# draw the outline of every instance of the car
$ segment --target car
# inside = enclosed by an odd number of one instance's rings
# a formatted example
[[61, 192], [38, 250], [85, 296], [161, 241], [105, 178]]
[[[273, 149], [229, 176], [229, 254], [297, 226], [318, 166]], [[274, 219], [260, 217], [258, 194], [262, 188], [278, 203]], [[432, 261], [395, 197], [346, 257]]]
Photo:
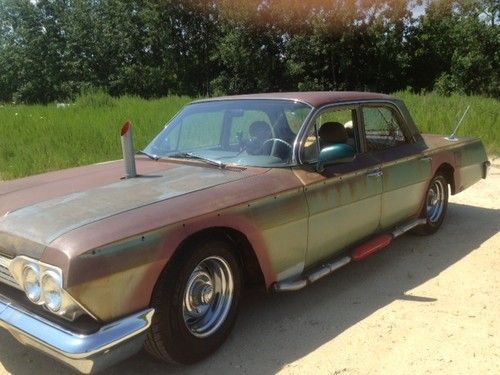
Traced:
[[480, 139], [420, 134], [403, 101], [384, 94], [357, 92], [293, 92], [219, 97], [195, 101], [185, 106], [158, 134], [145, 149], [134, 155], [130, 122], [121, 128], [124, 162], [120, 160], [58, 171], [0, 183], [0, 325], [22, 343], [37, 349], [86, 374], [105, 368], [139, 351], [143, 347], [155, 357], [168, 362], [188, 364], [202, 360], [222, 345], [235, 323], [243, 288], [260, 284], [271, 292], [287, 292], [301, 289], [353, 261], [359, 261], [389, 245], [397, 237], [409, 231], [421, 234], [435, 233], [445, 220], [449, 194], [457, 194], [487, 176], [490, 164]]

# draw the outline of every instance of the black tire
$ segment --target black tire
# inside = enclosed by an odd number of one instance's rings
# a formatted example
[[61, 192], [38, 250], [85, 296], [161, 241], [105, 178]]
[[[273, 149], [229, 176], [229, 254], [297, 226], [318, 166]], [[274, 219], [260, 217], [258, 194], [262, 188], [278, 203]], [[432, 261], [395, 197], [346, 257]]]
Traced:
[[[154, 289], [151, 305], [156, 310], [145, 343], [145, 348], [151, 355], [165, 362], [187, 364], [198, 362], [211, 354], [219, 348], [230, 333], [235, 322], [241, 293], [241, 283], [240, 268], [229, 243], [225, 241], [216, 239], [209, 239], [179, 250], [182, 252], [177, 255], [162, 273]], [[212, 268], [217, 270], [218, 266], [224, 277], [210, 279], [215, 286], [211, 289], [207, 276]], [[221, 287], [223, 278], [228, 286], [232, 280], [232, 292], [217, 292], [217, 285]], [[188, 314], [199, 314], [198, 308], [206, 311], [203, 319], [198, 317], [194, 318]], [[217, 313], [221, 314], [218, 323], [209, 324]], [[213, 308], [205, 309], [208, 304], [202, 304], [210, 298]], [[229, 294], [233, 295], [231, 299], [226, 298]], [[186, 295], [193, 297], [185, 300]], [[203, 322], [207, 328], [203, 331]], [[218, 306], [225, 306], [221, 311]]]
[[426, 223], [417, 227], [412, 232], [419, 235], [429, 235], [435, 233], [441, 226], [445, 218], [447, 210], [449, 194], [448, 191], [448, 183], [445, 177], [440, 174], [436, 174], [431, 181], [427, 190], [423, 207], [422, 217], [426, 219]]

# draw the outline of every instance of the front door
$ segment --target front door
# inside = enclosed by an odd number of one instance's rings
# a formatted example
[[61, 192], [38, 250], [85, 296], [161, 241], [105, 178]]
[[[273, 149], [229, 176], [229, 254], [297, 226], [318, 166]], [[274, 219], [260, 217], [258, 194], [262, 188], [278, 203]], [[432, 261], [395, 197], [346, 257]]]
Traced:
[[381, 207], [382, 175], [379, 169], [379, 162], [369, 154], [360, 152], [361, 146], [358, 121], [359, 111], [357, 107], [334, 107], [321, 112], [312, 126], [304, 143], [301, 156], [302, 160], [313, 166], [318, 157], [320, 149], [330, 145], [318, 136], [322, 126], [332, 126], [333, 122], [337, 128], [343, 127], [346, 133], [347, 139], [340, 138], [336, 139], [354, 148], [356, 155], [353, 161], [329, 166], [319, 173], [312, 166], [310, 171], [303, 169], [296, 170], [297, 176], [302, 180], [305, 186], [305, 192], [310, 214], [308, 222], [309, 226], [308, 247], [305, 262], [306, 267], [311, 266], [335, 255], [350, 245], [372, 235], [379, 227]]

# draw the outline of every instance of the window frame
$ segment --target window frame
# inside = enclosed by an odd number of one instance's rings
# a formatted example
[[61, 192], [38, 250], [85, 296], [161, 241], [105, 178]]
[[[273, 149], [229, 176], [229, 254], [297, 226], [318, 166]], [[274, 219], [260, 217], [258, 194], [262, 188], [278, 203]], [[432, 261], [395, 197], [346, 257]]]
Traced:
[[[360, 154], [364, 152], [364, 148], [361, 131], [360, 106], [359, 102], [346, 102], [342, 103], [336, 103], [323, 106], [319, 108], [310, 115], [312, 115], [300, 135], [300, 146], [298, 150], [297, 160], [299, 165], [314, 165], [318, 163], [318, 160], [308, 161], [303, 160], [302, 157], [306, 139], [310, 129], [314, 126], [316, 139], [319, 139], [317, 123], [318, 118], [326, 112], [331, 111], [338, 111], [345, 110], [354, 111], [354, 114], [356, 121], [353, 122], [353, 131], [356, 148], [356, 154]], [[319, 157], [320, 147], [319, 142], [316, 142], [317, 154]]]
[[[391, 102], [381, 101], [371, 101], [367, 102], [361, 103], [359, 108], [361, 119], [360, 118], [361, 129], [360, 129], [363, 153], [376, 153], [383, 152], [403, 146], [415, 143], [415, 140], [408, 130], [405, 118], [402, 114], [397, 106]], [[384, 149], [380, 150], [368, 150], [368, 146], [365, 128], [365, 120], [363, 110], [365, 108], [385, 108], [392, 112], [395, 116], [395, 119], [404, 136], [405, 142], [392, 147], [388, 147]]]
[[[313, 110], [306, 119], [302, 128], [297, 136], [294, 146], [294, 157], [297, 165], [310, 166], [318, 163], [308, 162], [302, 160], [302, 153], [307, 135], [311, 126], [315, 126], [317, 117], [324, 111], [333, 108], [349, 107], [351, 106], [356, 107], [356, 114], [358, 122], [357, 127], [354, 132], [358, 135], [360, 149], [357, 153], [358, 155], [373, 152], [381, 152], [379, 151], [368, 151], [366, 141], [366, 137], [364, 127], [364, 120], [362, 110], [363, 106], [378, 106], [387, 107], [391, 109], [395, 112], [400, 125], [402, 125], [402, 131], [407, 141], [404, 145], [416, 143], [416, 139], [410, 132], [408, 128], [406, 119], [398, 106], [392, 100], [366, 100], [350, 101], [326, 104]], [[316, 137], [318, 137], [318, 130], [315, 128]], [[319, 154], [319, 143], [318, 145], [318, 156]], [[388, 149], [382, 151], [390, 150]]]

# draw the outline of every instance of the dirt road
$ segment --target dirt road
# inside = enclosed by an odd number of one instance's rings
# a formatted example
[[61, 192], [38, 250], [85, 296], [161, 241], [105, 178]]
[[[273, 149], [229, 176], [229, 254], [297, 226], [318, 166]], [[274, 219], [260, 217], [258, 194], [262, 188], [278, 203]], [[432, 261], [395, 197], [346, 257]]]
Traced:
[[[382, 252], [361, 263], [350, 265], [331, 276], [297, 293], [269, 296], [257, 291], [245, 296], [238, 322], [227, 343], [212, 357], [200, 364], [187, 368], [160, 364], [142, 353], [112, 368], [104, 373], [121, 375], [141, 373], [158, 374], [388, 374], [500, 374], [500, 159], [496, 158], [489, 178], [451, 199], [447, 220], [439, 233], [429, 237], [403, 236]], [[20, 345], [4, 331], [0, 331], [0, 374], [65, 374], [71, 372], [51, 359]]]

